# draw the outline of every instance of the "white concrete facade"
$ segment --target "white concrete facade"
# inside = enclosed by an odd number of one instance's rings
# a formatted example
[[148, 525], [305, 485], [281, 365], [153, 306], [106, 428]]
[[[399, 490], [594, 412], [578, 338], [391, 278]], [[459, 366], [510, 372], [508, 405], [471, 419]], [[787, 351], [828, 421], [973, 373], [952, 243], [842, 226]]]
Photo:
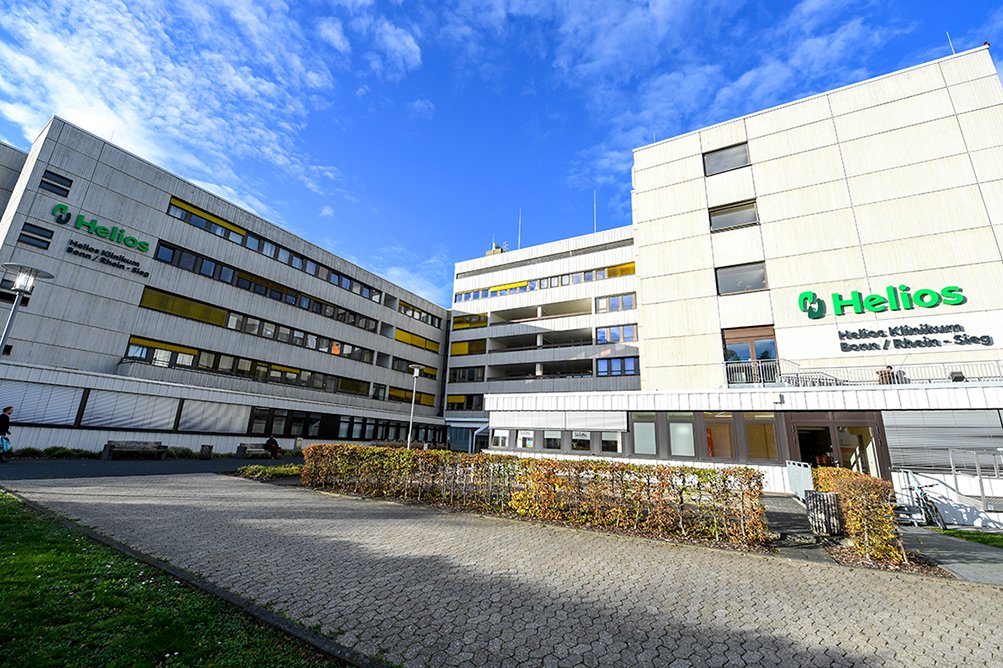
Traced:
[[497, 449], [527, 456], [614, 457], [626, 461], [721, 466], [742, 463], [767, 471], [767, 489], [786, 492], [785, 460], [840, 465], [892, 479], [892, 468], [911, 468], [943, 476], [950, 458], [969, 459], [957, 475], [991, 472], [996, 443], [1003, 443], [1003, 130], [1003, 88], [986, 46], [641, 147], [634, 152], [632, 232], [638, 302], [640, 391], [561, 394], [490, 394], [484, 399]]
[[[14, 417], [33, 415], [17, 432], [24, 437], [42, 418], [22, 402], [32, 394], [12, 380], [20, 368], [48, 368], [45, 381], [76, 390], [62, 397], [77, 406], [46, 429], [91, 430], [139, 423], [110, 413], [104, 421], [93, 417], [123, 398], [112, 392], [85, 392], [96, 373], [117, 387], [122, 377], [132, 378], [128, 396], [147, 396], [151, 404], [171, 386], [181, 402], [147, 427], [173, 444], [199, 433], [227, 442], [275, 431], [279, 438], [405, 439], [412, 392], [411, 362], [425, 369], [417, 383], [416, 440], [444, 442], [441, 387], [448, 311], [60, 119], [53, 118], [27, 154], [0, 145], [1, 259], [54, 273], [54, 281], [40, 282], [16, 316], [0, 370], [0, 404], [20, 405]], [[223, 409], [216, 422], [195, 417], [208, 390], [242, 393], [237, 416]], [[127, 410], [142, 415], [143, 401]]]

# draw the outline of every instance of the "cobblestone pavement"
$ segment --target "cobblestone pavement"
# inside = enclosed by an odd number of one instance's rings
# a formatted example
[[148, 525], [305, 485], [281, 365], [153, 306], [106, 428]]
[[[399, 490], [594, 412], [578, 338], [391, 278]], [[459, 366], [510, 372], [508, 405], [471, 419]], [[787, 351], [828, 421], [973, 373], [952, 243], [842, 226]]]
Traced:
[[208, 581], [319, 630], [345, 646], [393, 664], [409, 666], [759, 666], [996, 666], [1003, 655], [1003, 590], [982, 585], [817, 564], [603, 534], [512, 520], [337, 496], [209, 474], [9, 480], [0, 483], [21, 495], [143, 552], [202, 576]]

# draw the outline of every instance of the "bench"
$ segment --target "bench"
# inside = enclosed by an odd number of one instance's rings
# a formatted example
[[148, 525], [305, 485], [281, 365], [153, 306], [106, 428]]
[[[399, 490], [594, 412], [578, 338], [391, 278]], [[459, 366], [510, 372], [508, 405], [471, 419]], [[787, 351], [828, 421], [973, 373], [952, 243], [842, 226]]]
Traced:
[[238, 458], [247, 458], [249, 454], [259, 454], [267, 456], [271, 456], [269, 452], [265, 447], [265, 443], [240, 443], [237, 448], [235, 455]]
[[162, 460], [167, 459], [168, 447], [160, 442], [132, 441], [108, 441], [105, 445], [101, 457], [102, 460], [111, 460], [114, 453], [130, 452], [155, 454], [157, 459]]

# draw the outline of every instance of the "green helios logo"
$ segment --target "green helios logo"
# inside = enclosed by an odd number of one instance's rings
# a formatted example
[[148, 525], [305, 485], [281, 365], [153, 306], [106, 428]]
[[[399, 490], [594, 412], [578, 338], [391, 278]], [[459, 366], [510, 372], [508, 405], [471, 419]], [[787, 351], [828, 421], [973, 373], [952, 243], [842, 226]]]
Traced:
[[[93, 235], [144, 253], [148, 251], [150, 246], [149, 242], [140, 240], [133, 236], [129, 235], [126, 229], [115, 226], [109, 228], [101, 225], [94, 219], [88, 221], [83, 214], [79, 214], [74, 225], [75, 229], [81, 230]], [[66, 224], [71, 220], [72, 216], [67, 205], [58, 203], [52, 210], [52, 214], [56, 222], [60, 224]]]
[[[847, 296], [837, 293], [832, 293], [830, 302], [834, 316], [842, 316], [849, 310], [856, 314], [912, 310], [917, 307], [927, 309], [945, 305], [953, 306], [965, 304], [967, 300], [960, 286], [946, 286], [940, 290], [920, 289], [913, 292], [909, 286], [903, 284], [896, 286], [886, 286], [884, 293], [865, 295], [858, 291], [853, 291]], [[825, 316], [827, 308], [826, 302], [818, 297], [814, 291], [801, 292], [798, 298], [798, 306], [800, 311], [807, 314], [809, 319], [819, 319]]]

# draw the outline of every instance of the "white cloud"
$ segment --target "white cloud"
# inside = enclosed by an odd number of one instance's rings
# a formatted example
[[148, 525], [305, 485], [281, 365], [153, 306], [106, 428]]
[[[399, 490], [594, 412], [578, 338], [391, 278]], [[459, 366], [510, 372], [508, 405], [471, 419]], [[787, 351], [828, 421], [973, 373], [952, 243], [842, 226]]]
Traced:
[[333, 207], [329, 205], [322, 207], [318, 215], [320, 217], [335, 217], [335, 211]]
[[320, 21], [318, 25], [318, 33], [321, 38], [341, 53], [349, 53], [351, 50], [351, 46], [344, 32], [342, 24], [338, 19], [328, 17]]
[[431, 120], [434, 116], [436, 108], [433, 102], [425, 98], [419, 98], [409, 103], [408, 108], [411, 116], [423, 120]]
[[369, 54], [370, 67], [378, 74], [392, 80], [399, 80], [404, 74], [420, 66], [422, 61], [421, 50], [414, 35], [410, 32], [391, 23], [384, 19], [380, 19], [375, 26], [374, 45], [378, 50]]

